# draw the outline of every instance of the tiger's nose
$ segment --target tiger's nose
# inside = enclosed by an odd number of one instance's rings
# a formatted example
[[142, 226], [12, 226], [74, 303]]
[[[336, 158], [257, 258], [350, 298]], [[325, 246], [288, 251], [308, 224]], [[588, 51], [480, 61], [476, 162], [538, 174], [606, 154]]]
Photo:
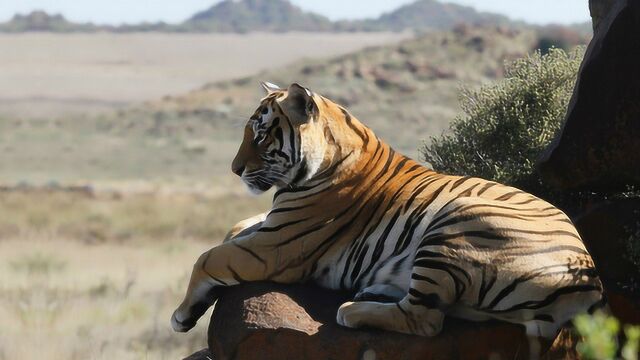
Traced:
[[245, 169], [245, 166], [243, 165], [232, 165], [232, 169], [233, 173], [234, 173], [239, 176], [243, 176], [242, 175]]

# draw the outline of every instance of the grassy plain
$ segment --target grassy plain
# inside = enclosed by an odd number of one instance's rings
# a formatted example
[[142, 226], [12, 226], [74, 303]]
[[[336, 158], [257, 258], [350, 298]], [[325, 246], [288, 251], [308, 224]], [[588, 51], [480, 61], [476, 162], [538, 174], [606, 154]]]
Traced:
[[166, 187], [162, 189], [118, 191], [111, 190], [89, 191], [85, 188], [61, 190], [16, 190], [0, 192], [0, 317], [0, 359], [178, 359], [206, 346], [207, 314], [193, 331], [185, 335], [172, 333], [169, 323], [171, 313], [182, 299], [193, 263], [201, 253], [218, 244], [231, 225], [238, 221], [268, 208], [268, 196], [257, 198], [228, 193], [192, 192]]

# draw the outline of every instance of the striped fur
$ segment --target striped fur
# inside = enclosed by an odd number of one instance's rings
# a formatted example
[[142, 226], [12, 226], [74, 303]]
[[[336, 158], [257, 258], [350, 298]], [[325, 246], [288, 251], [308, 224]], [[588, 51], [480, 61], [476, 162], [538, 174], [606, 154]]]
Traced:
[[546, 202], [520, 190], [482, 179], [439, 174], [396, 152], [340, 106], [294, 83], [285, 91], [268, 86], [269, 93], [247, 125], [244, 139], [232, 168], [253, 192], [260, 192], [277, 186], [271, 211], [238, 224], [223, 244], [203, 254], [196, 263], [185, 299], [171, 319], [176, 331], [187, 331], [216, 299], [219, 288], [245, 282], [267, 280], [283, 283], [315, 282], [326, 288], [351, 290], [356, 293], [354, 301], [346, 303], [338, 310], [337, 321], [347, 327], [371, 326], [404, 333], [432, 336], [440, 332], [445, 314], [472, 320], [496, 319], [524, 325], [529, 335], [553, 337], [561, 326], [579, 312], [585, 312], [602, 300], [602, 288], [592, 261], [572, 223], [563, 212]]

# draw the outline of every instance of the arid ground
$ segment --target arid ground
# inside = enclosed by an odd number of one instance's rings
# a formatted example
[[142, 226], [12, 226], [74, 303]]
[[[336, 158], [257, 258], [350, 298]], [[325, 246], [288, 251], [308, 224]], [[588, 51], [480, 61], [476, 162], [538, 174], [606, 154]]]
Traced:
[[238, 78], [285, 65], [304, 58], [323, 58], [358, 50], [368, 46], [390, 43], [411, 35], [399, 33], [364, 33], [342, 34], [302, 33], [272, 34], [265, 33], [245, 34], [112, 34], [108, 33], [90, 34], [63, 34], [38, 33], [34, 34], [0, 34], [0, 114], [17, 114], [23, 116], [49, 117], [54, 114], [65, 114], [121, 107], [148, 100], [154, 100], [166, 95], [183, 93], [199, 87], [208, 82]]

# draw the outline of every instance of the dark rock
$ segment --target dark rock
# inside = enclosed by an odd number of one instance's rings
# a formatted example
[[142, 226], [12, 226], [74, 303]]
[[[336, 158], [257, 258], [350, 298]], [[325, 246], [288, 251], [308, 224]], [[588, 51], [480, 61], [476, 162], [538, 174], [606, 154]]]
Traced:
[[612, 311], [622, 322], [640, 324], [640, 269], [630, 253], [629, 241], [636, 241], [635, 248], [640, 252], [640, 199], [624, 199], [602, 203], [596, 205], [585, 214], [576, 219], [575, 224], [581, 235], [593, 259], [607, 293], [609, 305]]
[[605, 18], [612, 6], [616, 0], [589, 0], [589, 4], [590, 14], [592, 19], [592, 23], [594, 34], [602, 19]]
[[[378, 360], [391, 359], [525, 359], [529, 357], [529, 342], [521, 326], [496, 322], [476, 323], [453, 319], [446, 319], [443, 333], [433, 338], [411, 336], [371, 329], [365, 330], [347, 329], [336, 324], [335, 317], [339, 305], [348, 299], [348, 295], [311, 286], [286, 286], [271, 284], [258, 283], [234, 287], [227, 290], [216, 306], [209, 329], [209, 345], [215, 360], [232, 359], [332, 359], [349, 360], [374, 359]], [[569, 359], [577, 358], [574, 348], [575, 339], [564, 333], [552, 346], [547, 342], [534, 339], [535, 346], [543, 351], [550, 349], [545, 357]]]
[[184, 360], [214, 360], [213, 354], [207, 349], [203, 349], [203, 350], [197, 352], [183, 359]]
[[640, 65], [640, 0], [618, 0], [601, 23], [587, 50], [562, 130], [549, 147], [541, 160], [540, 169], [543, 176], [550, 184], [562, 189], [584, 189], [608, 192], [623, 190], [626, 185], [640, 185]]

